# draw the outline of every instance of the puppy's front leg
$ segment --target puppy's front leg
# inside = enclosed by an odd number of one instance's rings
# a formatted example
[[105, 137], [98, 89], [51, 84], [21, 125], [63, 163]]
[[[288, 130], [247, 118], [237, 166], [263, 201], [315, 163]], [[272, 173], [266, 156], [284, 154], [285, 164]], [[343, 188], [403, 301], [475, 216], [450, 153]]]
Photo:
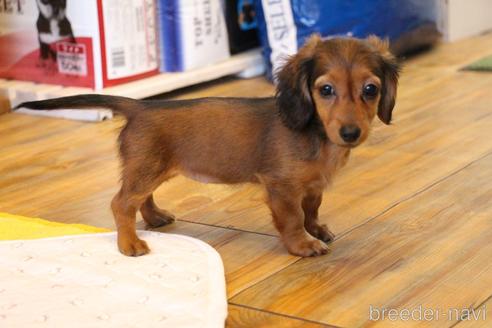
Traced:
[[304, 224], [304, 213], [302, 207], [302, 196], [298, 195], [292, 195], [290, 190], [275, 190], [268, 187], [268, 198], [267, 202], [271, 210], [274, 223], [280, 234], [283, 242], [288, 250], [291, 254], [305, 257], [326, 254], [328, 250], [326, 244], [310, 235], [306, 230]]
[[305, 218], [305, 222], [304, 224], [307, 231], [313, 236], [325, 242], [330, 242], [334, 240], [334, 235], [325, 224], [319, 224], [318, 217], [318, 209], [321, 204], [322, 200], [322, 193], [315, 192], [317, 193], [312, 193], [305, 196], [302, 202], [302, 207], [304, 212]]

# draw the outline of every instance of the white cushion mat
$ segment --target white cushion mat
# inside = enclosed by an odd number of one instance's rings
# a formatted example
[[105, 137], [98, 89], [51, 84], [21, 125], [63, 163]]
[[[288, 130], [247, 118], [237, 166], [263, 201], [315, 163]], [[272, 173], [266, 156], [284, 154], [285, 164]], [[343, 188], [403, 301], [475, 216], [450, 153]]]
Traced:
[[125, 257], [116, 248], [116, 233], [103, 233], [20, 241], [0, 241], [0, 327], [146, 327], [223, 327], [227, 312], [227, 304], [223, 266], [220, 256], [211, 246], [199, 240], [185, 236], [144, 231], [138, 231], [139, 236], [149, 243], [152, 253], [139, 257]]

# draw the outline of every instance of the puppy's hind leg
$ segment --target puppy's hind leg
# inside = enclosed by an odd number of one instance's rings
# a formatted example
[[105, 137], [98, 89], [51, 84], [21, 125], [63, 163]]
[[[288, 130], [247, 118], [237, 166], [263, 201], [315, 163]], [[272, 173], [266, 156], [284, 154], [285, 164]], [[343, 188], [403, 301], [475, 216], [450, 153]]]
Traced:
[[158, 208], [154, 201], [152, 193], [140, 207], [140, 211], [144, 220], [150, 227], [154, 228], [162, 226], [173, 223], [175, 219], [174, 215], [163, 209]]

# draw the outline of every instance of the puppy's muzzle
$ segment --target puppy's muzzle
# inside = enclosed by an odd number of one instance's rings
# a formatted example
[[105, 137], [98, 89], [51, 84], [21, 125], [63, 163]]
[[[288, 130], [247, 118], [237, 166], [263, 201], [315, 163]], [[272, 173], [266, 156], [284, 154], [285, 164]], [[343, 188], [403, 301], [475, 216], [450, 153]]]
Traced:
[[340, 136], [344, 142], [348, 143], [352, 143], [356, 142], [359, 138], [361, 134], [361, 131], [359, 127], [354, 125], [345, 125], [340, 128], [339, 133]]

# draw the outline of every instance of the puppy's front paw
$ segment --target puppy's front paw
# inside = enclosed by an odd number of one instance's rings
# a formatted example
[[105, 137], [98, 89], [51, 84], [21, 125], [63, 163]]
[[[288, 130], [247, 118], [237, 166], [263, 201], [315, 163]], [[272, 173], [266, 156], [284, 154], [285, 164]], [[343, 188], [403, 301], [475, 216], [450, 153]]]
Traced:
[[306, 226], [306, 230], [314, 237], [327, 243], [332, 242], [335, 238], [335, 236], [329, 229], [326, 224], [320, 225], [316, 223], [315, 223], [309, 226]]
[[131, 257], [141, 256], [146, 254], [150, 252], [150, 249], [145, 241], [137, 238], [135, 239], [126, 239], [122, 238], [118, 240], [118, 246], [121, 253], [127, 256], [133, 256]]
[[328, 247], [325, 243], [320, 240], [313, 238], [310, 236], [302, 239], [298, 239], [285, 242], [286, 246], [288, 250], [291, 254], [303, 257], [307, 257], [323, 255], [328, 253]]

